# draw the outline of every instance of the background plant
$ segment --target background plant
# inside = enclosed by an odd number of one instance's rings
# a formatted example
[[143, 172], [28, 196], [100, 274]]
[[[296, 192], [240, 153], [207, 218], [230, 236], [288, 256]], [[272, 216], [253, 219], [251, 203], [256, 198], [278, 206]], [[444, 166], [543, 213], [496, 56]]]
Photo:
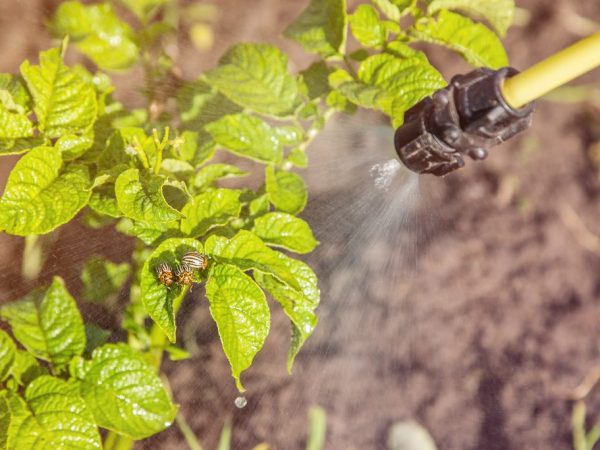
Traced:
[[[0, 445], [9, 448], [50, 448], [66, 445], [82, 448], [124, 448], [167, 427], [178, 412], [158, 375], [164, 351], [179, 359], [186, 354], [176, 346], [176, 314], [188, 291], [187, 287], [167, 288], [159, 283], [154, 269], [163, 261], [175, 266], [187, 251], [194, 250], [211, 256], [209, 270], [195, 273], [196, 283], [205, 283], [205, 293], [238, 389], [244, 389], [240, 378], [262, 346], [269, 331], [270, 317], [265, 292], [279, 304], [290, 319], [291, 333], [288, 368], [315, 326], [319, 294], [316, 276], [307, 264], [280, 251], [305, 254], [318, 245], [308, 224], [297, 216], [308, 202], [305, 182], [293, 169], [307, 167], [306, 149], [335, 111], [353, 112], [357, 106], [382, 111], [398, 126], [406, 109], [447, 82], [412, 43], [427, 42], [449, 47], [475, 66], [506, 66], [506, 55], [496, 34], [503, 34], [511, 21], [513, 1], [431, 1], [375, 0], [347, 13], [344, 0], [314, 0], [285, 33], [318, 59], [298, 74], [289, 73], [287, 55], [270, 44], [237, 44], [227, 52], [217, 66], [192, 81], [182, 80], [177, 60], [169, 52], [182, 15], [177, 2], [166, 0], [123, 0], [118, 3], [83, 4], [74, 0], [61, 4], [49, 24], [56, 37], [68, 36], [59, 47], [40, 53], [38, 63], [24, 61], [18, 74], [0, 74], [0, 154], [24, 154], [12, 171], [0, 202], [0, 230], [27, 238], [31, 250], [42, 244], [37, 236], [50, 233], [77, 216], [90, 227], [112, 226], [137, 240], [130, 264], [118, 265], [92, 256], [82, 271], [83, 295], [88, 300], [105, 302], [127, 282], [130, 298], [122, 317], [128, 343], [106, 343], [107, 333], [83, 321], [72, 296], [58, 276], [51, 284], [1, 308], [0, 317], [9, 324], [12, 335], [1, 331], [0, 378], [4, 387], [0, 398]], [[138, 64], [143, 67], [146, 109], [130, 109], [113, 99], [109, 71], [128, 71]], [[259, 187], [224, 188], [221, 179], [249, 175], [236, 163], [213, 162], [217, 149], [254, 162], [251, 171], [264, 174]], [[63, 62], [68, 42], [94, 64], [68, 66]], [[97, 427], [110, 430], [103, 444]], [[348, 45], [348, 28], [356, 42]], [[127, 11], [128, 23], [116, 14]], [[471, 18], [486, 21], [495, 31]], [[155, 325], [146, 327], [148, 316]]]

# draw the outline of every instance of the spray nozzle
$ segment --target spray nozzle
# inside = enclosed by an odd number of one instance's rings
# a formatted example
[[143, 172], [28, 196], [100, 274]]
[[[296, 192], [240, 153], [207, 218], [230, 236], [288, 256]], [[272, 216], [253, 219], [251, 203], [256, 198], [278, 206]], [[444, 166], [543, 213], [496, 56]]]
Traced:
[[514, 108], [505, 101], [501, 88], [505, 79], [515, 75], [517, 71], [511, 68], [504, 68], [497, 71], [481, 68], [464, 75], [455, 76], [447, 87], [424, 99], [406, 112], [404, 124], [395, 132], [395, 148], [402, 162], [411, 170], [418, 173], [428, 173], [441, 176], [464, 166], [465, 155], [475, 160], [485, 159], [491, 146], [499, 144], [529, 127], [533, 111], [533, 103], [529, 103], [520, 108]]
[[395, 147], [400, 158], [408, 168], [418, 173], [429, 173], [442, 176], [464, 165], [464, 155], [476, 160], [484, 159], [490, 147], [506, 140], [529, 127], [533, 110], [533, 100], [593, 69], [600, 66], [600, 31], [577, 42], [520, 73], [510, 67], [495, 71], [488, 69], [477, 69], [467, 74], [454, 77], [449, 86], [424, 99], [406, 112], [404, 124], [395, 133]]

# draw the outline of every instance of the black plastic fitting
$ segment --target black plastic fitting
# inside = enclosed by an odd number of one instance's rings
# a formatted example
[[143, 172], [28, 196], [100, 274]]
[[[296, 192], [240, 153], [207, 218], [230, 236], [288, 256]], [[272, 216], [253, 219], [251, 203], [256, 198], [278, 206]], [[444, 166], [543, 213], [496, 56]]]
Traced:
[[395, 133], [395, 147], [399, 157], [406, 167], [417, 173], [430, 173], [441, 177], [465, 165], [464, 156], [468, 155], [471, 159], [480, 160], [485, 159], [490, 148], [507, 140], [530, 126], [534, 107], [533, 101], [519, 109], [512, 108], [504, 99], [501, 90], [503, 80], [518, 73], [515, 69], [507, 67], [495, 71], [487, 68], [480, 68], [466, 74], [455, 76], [447, 87], [422, 100], [405, 113], [404, 123]]

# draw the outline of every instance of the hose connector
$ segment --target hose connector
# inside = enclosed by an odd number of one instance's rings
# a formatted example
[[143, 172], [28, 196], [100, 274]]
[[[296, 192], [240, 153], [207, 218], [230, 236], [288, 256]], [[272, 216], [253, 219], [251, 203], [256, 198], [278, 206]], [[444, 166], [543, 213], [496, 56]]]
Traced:
[[417, 173], [430, 173], [440, 177], [464, 166], [464, 155], [476, 160], [481, 160], [486, 157], [490, 148], [507, 140], [530, 126], [534, 107], [533, 101], [518, 109], [511, 107], [505, 100], [502, 93], [502, 85], [505, 79], [518, 73], [514, 68], [503, 68], [495, 71], [487, 68], [480, 68], [466, 74], [455, 76], [447, 87], [422, 100], [405, 113], [404, 124], [395, 132], [395, 147], [399, 157], [406, 167]]

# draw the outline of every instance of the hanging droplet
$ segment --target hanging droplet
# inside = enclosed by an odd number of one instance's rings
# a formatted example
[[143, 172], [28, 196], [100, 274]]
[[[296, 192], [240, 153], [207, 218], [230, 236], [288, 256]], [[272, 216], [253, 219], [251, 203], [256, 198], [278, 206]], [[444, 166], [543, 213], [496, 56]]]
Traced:
[[239, 396], [234, 401], [235, 406], [240, 409], [244, 408], [247, 404], [247, 400], [245, 397]]

